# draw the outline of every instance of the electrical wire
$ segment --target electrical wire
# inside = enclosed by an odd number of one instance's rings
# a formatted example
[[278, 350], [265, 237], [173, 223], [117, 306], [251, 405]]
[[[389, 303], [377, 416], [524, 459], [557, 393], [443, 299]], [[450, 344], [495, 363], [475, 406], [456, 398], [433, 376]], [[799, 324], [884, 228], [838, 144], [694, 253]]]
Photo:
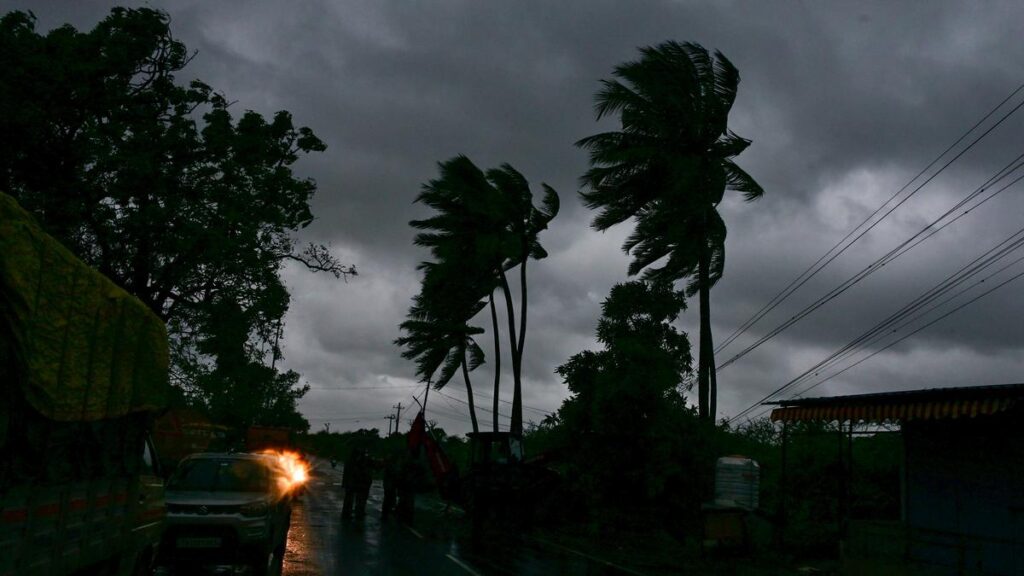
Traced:
[[411, 385], [381, 386], [362, 386], [342, 387], [320, 386], [310, 386], [310, 390], [323, 391], [348, 391], [371, 390], [403, 390], [413, 388], [418, 388], [420, 384], [415, 384]]
[[1024, 101], [1018, 104], [992, 126], [972, 142], [908, 195], [852, 240], [849, 239], [869, 222], [891, 202], [901, 194], [986, 121], [1023, 89], [1024, 84], [1021, 84], [926, 166], [841, 239], [771, 299], [759, 310], [732, 333], [716, 348], [715, 353], [719, 353], [748, 330], [844, 252], [907, 200], [959, 158], [1021, 107]]
[[848, 290], [861, 281], [919, 245], [953, 223], [1011, 187], [1024, 178], [1024, 174], [1013, 179], [949, 221], [937, 227], [940, 222], [978, 197], [984, 192], [1024, 167], [1024, 154], [1021, 154], [952, 207], [884, 255], [841, 283], [747, 347], [718, 366], [715, 370], [722, 370], [765, 343]]
[[[467, 406], [469, 405], [469, 402], [453, 396], [448, 395], [444, 391], [438, 390], [437, 393], [441, 394], [445, 398], [459, 402]], [[492, 410], [479, 406], [473, 405], [475, 410], [485, 412], [489, 414], [493, 414]], [[511, 420], [511, 416], [499, 412], [499, 417], [504, 418]]]
[[[531, 410], [547, 416], [553, 414], [554, 412], [523, 404], [523, 409]], [[493, 400], [493, 396], [476, 391], [474, 391], [474, 398], [479, 396], [488, 400]], [[499, 402], [501, 402], [509, 405], [513, 405], [512, 401], [499, 398]], [[462, 389], [456, 388], [454, 390], [460, 390]], [[493, 413], [493, 409], [488, 411]]]
[[[739, 413], [729, 420], [730, 424], [744, 417], [766, 401], [792, 387], [812, 377], [853, 353], [856, 348], [862, 348], [889, 334], [897, 332], [934, 311], [1020, 262], [1024, 261], [1024, 257], [1018, 258], [971, 286], [933, 304], [951, 290], [1004, 259], [1024, 245], [1024, 228], [1022, 228], [970, 262], [902, 308], [820, 362]], [[959, 310], [1020, 276], [1017, 275], [948, 312], [880, 349], [850, 366], [800, 392], [799, 395], [844, 372]]]

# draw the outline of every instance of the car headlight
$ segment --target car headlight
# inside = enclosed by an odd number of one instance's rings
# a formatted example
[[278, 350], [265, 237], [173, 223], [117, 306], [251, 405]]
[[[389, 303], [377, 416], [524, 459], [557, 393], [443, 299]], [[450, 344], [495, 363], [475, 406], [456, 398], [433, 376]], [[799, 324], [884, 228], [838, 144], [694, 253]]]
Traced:
[[267, 515], [268, 507], [266, 503], [267, 502], [259, 501], [243, 505], [240, 510], [242, 515], [250, 517], [255, 517]]

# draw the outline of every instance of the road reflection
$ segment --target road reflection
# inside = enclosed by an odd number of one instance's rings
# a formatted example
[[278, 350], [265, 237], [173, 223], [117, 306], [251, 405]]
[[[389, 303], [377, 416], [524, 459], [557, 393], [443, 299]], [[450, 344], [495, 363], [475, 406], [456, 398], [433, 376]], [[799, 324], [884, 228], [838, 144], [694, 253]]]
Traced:
[[372, 486], [366, 515], [363, 519], [342, 520], [341, 466], [334, 470], [324, 462], [317, 462], [306, 495], [295, 504], [283, 569], [283, 576], [382, 575], [453, 575], [490, 576], [548, 574], [562, 574], [570, 576], [596, 576], [632, 573], [584, 556], [576, 552], [498, 532], [471, 539], [455, 528], [461, 524], [457, 516], [447, 520], [441, 517], [441, 505], [434, 499], [422, 499], [417, 503], [416, 520], [411, 526], [392, 518], [382, 524], [380, 517], [380, 507], [384, 492], [378, 482]]

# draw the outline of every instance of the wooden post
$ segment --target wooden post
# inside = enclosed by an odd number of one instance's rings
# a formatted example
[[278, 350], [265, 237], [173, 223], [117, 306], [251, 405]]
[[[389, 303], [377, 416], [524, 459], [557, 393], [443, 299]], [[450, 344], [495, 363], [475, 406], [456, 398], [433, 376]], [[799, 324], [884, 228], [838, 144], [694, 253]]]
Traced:
[[786, 495], [787, 485], [787, 456], [788, 434], [788, 422], [783, 419], [782, 432], [782, 447], [780, 472], [778, 512], [778, 526], [777, 530], [778, 546], [780, 551], [785, 550], [785, 536], [787, 521], [787, 511], [786, 507], [787, 501]]
[[848, 485], [847, 480], [847, 468], [845, 460], [845, 436], [843, 428], [843, 420], [837, 421], [838, 431], [838, 453], [839, 475], [838, 506], [838, 529], [841, 542], [846, 534], [846, 530], [847, 502], [846, 493]]

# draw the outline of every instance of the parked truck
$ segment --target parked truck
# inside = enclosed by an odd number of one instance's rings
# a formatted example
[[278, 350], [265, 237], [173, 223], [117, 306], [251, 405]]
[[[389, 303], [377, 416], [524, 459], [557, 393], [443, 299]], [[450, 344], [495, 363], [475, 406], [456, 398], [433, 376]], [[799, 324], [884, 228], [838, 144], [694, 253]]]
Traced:
[[183, 459], [189, 455], [206, 452], [226, 452], [232, 447], [232, 428], [212, 423], [207, 417], [195, 410], [187, 408], [173, 408], [166, 411], [155, 421], [152, 436], [154, 446], [159, 456], [159, 461], [165, 477], [169, 476]]
[[168, 344], [165, 324], [138, 300], [75, 257], [42, 229], [11, 197], [0, 193], [0, 452], [0, 576], [148, 573], [160, 540], [165, 513], [163, 485], [148, 436], [156, 413], [164, 409], [168, 395]]
[[254, 425], [248, 428], [246, 432], [245, 445], [247, 451], [256, 452], [269, 449], [276, 450], [295, 449], [294, 436], [292, 429], [284, 427], [277, 427]]

